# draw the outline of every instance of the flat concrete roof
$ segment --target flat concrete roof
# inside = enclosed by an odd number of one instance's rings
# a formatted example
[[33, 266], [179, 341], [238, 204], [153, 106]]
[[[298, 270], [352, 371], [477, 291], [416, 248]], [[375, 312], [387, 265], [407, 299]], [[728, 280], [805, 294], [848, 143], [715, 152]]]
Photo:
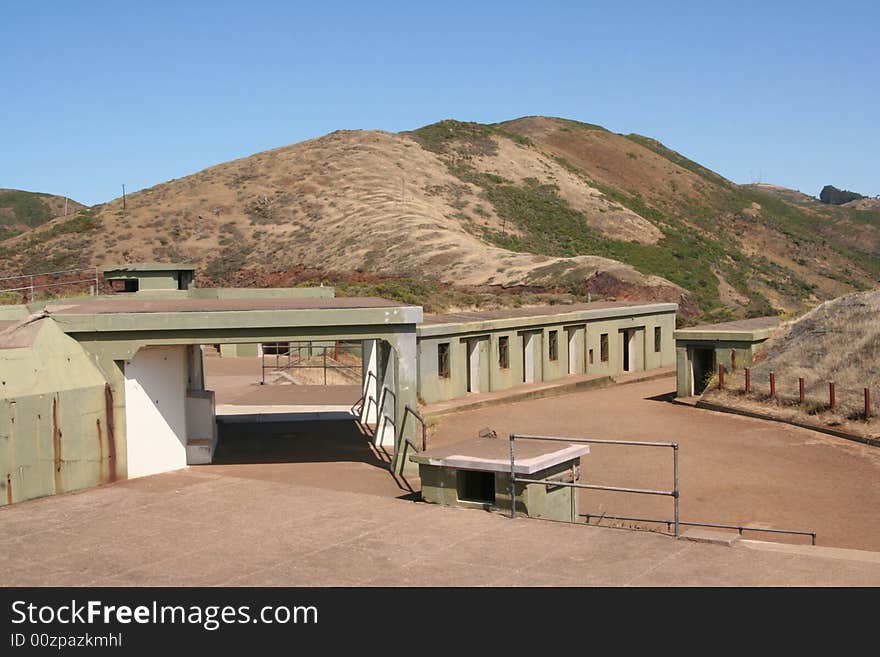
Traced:
[[64, 300], [47, 304], [46, 309], [52, 314], [78, 315], [83, 314], [216, 312], [260, 310], [308, 310], [317, 309], [404, 308], [413, 306], [375, 297], [309, 298], [196, 298], [146, 299], [121, 295], [113, 298], [74, 300]]
[[290, 327], [316, 327], [325, 328], [417, 324], [422, 318], [422, 308], [374, 297], [328, 298], [147, 298], [127, 297], [75, 300], [65, 300], [46, 305], [46, 312], [68, 333], [92, 333], [126, 331], [168, 331], [266, 329]]
[[679, 329], [675, 331], [675, 339], [696, 340], [721, 341], [723, 340], [756, 341], [767, 339], [774, 329], [782, 324], [782, 319], [776, 316], [767, 316], [713, 324], [701, 325]]
[[[415, 463], [459, 469], [492, 472], [510, 472], [510, 463], [509, 440], [502, 438], [476, 438], [434, 448], [409, 457]], [[515, 460], [514, 471], [518, 474], [532, 474], [588, 454], [590, 450], [589, 445], [524, 439], [516, 439], [515, 444]]]
[[514, 308], [480, 311], [427, 315], [417, 330], [420, 336], [444, 335], [451, 333], [506, 329], [553, 323], [573, 323], [632, 315], [639, 315], [677, 312], [678, 305], [673, 303], [606, 302], [587, 303]]
[[195, 271], [196, 267], [190, 264], [170, 263], [130, 263], [119, 265], [107, 265], [97, 268], [100, 273], [112, 272], [116, 271], [123, 272], [154, 271]]

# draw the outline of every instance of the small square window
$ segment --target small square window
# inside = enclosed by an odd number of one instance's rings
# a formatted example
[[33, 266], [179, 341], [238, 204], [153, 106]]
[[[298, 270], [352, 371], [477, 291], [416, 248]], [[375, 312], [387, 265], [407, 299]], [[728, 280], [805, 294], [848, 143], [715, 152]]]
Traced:
[[499, 338], [498, 347], [499, 367], [503, 369], [509, 368], [509, 337], [503, 336]]
[[549, 360], [554, 361], [558, 360], [558, 331], [554, 330], [549, 332], [548, 336], [549, 356]]
[[600, 358], [602, 362], [608, 362], [609, 358], [609, 336], [606, 332], [606, 334], [601, 334], [600, 339]]
[[449, 357], [450, 343], [440, 343], [438, 346], [438, 376], [441, 378], [450, 378], [450, 366]]
[[662, 336], [661, 327], [654, 327], [654, 352], [661, 352], [662, 342]]

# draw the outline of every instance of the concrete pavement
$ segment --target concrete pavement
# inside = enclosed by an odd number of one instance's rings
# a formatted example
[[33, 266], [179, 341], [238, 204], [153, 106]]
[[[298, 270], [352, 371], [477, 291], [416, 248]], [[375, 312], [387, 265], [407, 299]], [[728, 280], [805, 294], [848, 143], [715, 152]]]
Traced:
[[701, 586], [880, 585], [880, 565], [876, 554], [741, 542], [731, 547], [686, 541], [650, 533], [506, 517], [481, 511], [446, 508], [388, 496], [359, 493], [250, 477], [223, 466], [205, 466], [113, 484], [77, 493], [31, 501], [0, 509], [0, 549], [4, 555], [0, 586], [134, 585], [331, 586], [391, 585], [424, 586]]

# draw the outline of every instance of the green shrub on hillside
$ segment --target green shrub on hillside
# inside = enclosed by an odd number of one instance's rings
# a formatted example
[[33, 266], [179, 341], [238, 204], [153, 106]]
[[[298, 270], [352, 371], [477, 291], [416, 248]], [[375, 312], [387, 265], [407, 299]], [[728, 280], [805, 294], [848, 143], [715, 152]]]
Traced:
[[52, 219], [52, 213], [50, 207], [40, 198], [50, 196], [45, 194], [15, 190], [0, 191], [0, 208], [7, 208], [13, 211], [14, 219], [0, 213], [0, 223], [20, 223], [32, 227], [36, 227]]

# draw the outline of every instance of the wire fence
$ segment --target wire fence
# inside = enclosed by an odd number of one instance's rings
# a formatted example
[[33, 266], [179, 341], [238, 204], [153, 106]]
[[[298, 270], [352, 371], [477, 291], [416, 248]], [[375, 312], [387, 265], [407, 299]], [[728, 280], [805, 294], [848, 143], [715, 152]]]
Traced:
[[21, 296], [23, 301], [32, 302], [37, 300], [38, 292], [51, 290], [59, 288], [72, 288], [77, 287], [88, 290], [89, 294], [95, 296], [100, 293], [100, 275], [98, 267], [90, 267], [10, 276], [0, 277], [0, 295], [8, 294]]

